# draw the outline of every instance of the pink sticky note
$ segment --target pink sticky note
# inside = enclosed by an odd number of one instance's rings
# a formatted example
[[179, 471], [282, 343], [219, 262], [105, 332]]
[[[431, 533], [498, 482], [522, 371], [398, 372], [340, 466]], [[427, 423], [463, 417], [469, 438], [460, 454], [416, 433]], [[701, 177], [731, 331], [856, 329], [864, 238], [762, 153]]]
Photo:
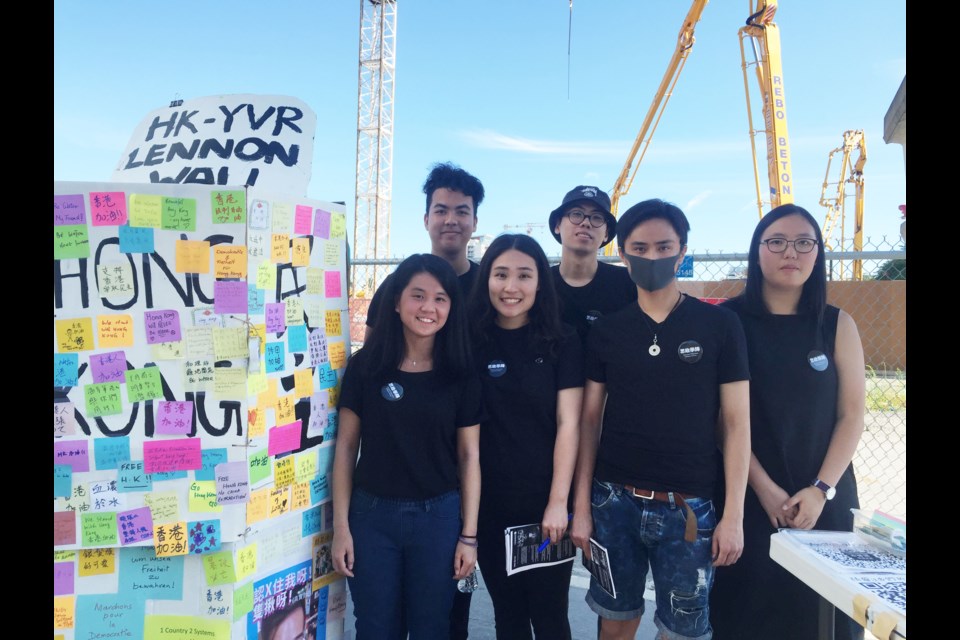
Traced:
[[145, 325], [148, 344], [154, 344], [168, 342], [173, 342], [181, 340], [181, 328], [178, 310], [167, 309], [167, 310], [144, 311]]
[[66, 195], [54, 196], [54, 226], [86, 224], [86, 220], [84, 202], [82, 193], [75, 195]]
[[246, 281], [215, 281], [214, 286], [214, 311], [219, 314], [228, 313], [237, 313], [246, 314], [248, 309], [248, 289]]
[[188, 439], [165, 441], [144, 441], [144, 472], [149, 473], [185, 470], [194, 470], [202, 468], [201, 441], [197, 438], [188, 438]]
[[90, 470], [89, 465], [88, 441], [83, 440], [79, 441], [54, 441], [54, 464], [68, 465], [72, 467], [73, 472], [85, 472]]
[[122, 545], [130, 544], [144, 540], [152, 539], [153, 533], [153, 527], [152, 514], [149, 507], [143, 507], [117, 513], [117, 524], [120, 536], [120, 541]]
[[74, 562], [58, 562], [54, 564], [54, 595], [68, 595], [74, 593]]
[[285, 303], [265, 303], [265, 317], [266, 331], [269, 333], [278, 333], [284, 331], [286, 327], [285, 322]]
[[92, 226], [111, 226], [122, 225], [127, 222], [127, 210], [125, 192], [89, 192], [91, 215]]
[[331, 213], [317, 208], [315, 215], [314, 230], [313, 232], [314, 236], [329, 240], [330, 229]]
[[95, 383], [111, 382], [112, 381], [125, 382], [126, 362], [125, 352], [121, 350], [97, 355], [92, 355], [89, 359], [92, 377]]
[[327, 298], [337, 298], [341, 297], [340, 271], [324, 271], [325, 283], [324, 291]]
[[54, 512], [54, 523], [53, 528], [54, 546], [70, 545], [76, 543], [76, 513], [73, 511], [65, 511], [63, 512]]
[[301, 421], [298, 420], [290, 424], [276, 427], [269, 430], [268, 435], [268, 455], [272, 456], [292, 451], [300, 447]]
[[193, 411], [193, 401], [164, 401], [157, 401], [156, 429], [155, 433], [167, 435], [188, 435], [192, 429]]
[[310, 206], [300, 205], [296, 205], [295, 212], [294, 233], [298, 235], [311, 235], [312, 209]]

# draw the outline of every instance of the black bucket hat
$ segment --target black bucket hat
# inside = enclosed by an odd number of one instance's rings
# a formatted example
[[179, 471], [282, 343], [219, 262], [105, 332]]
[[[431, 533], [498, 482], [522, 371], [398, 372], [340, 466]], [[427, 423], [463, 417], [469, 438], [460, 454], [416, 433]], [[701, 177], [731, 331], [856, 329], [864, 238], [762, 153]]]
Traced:
[[616, 237], [616, 219], [610, 211], [611, 202], [607, 193], [595, 186], [582, 185], [576, 187], [565, 195], [561, 205], [549, 214], [549, 225], [551, 233], [558, 243], [562, 241], [556, 230], [557, 225], [561, 217], [570, 206], [579, 201], [587, 201], [591, 202], [601, 209], [606, 219], [607, 231], [607, 237], [600, 246], [604, 246]]

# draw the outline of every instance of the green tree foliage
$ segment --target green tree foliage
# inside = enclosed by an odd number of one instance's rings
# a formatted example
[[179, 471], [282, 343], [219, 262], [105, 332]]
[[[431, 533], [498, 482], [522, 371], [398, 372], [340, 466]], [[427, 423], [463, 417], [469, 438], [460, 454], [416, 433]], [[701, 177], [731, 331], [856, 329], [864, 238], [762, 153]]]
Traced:
[[906, 280], [906, 259], [889, 260], [881, 264], [876, 273], [875, 280]]

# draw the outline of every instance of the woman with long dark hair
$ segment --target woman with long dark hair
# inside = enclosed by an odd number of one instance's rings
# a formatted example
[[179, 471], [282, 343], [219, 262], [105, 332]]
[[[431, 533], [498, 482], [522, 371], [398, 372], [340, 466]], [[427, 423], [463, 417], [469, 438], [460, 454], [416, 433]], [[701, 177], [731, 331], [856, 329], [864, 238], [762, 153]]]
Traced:
[[457, 581], [472, 573], [476, 561], [478, 512], [480, 488], [479, 439], [480, 385], [470, 359], [467, 324], [455, 271], [444, 259], [426, 254], [415, 254], [404, 260], [393, 273], [374, 322], [371, 339], [349, 361], [342, 384], [332, 488], [334, 515], [333, 561], [335, 569], [348, 578], [356, 618], [357, 640], [400, 640], [405, 624], [411, 639], [430, 640], [449, 636], [449, 618]]
[[497, 237], [485, 252], [469, 306], [473, 327], [473, 343], [483, 388], [483, 418], [481, 422], [480, 452], [483, 481], [478, 538], [480, 567], [494, 607], [497, 639], [518, 640], [535, 637], [551, 640], [570, 639], [567, 611], [572, 562], [531, 569], [507, 577], [504, 534], [505, 527], [541, 523], [542, 540], [560, 541], [566, 534], [569, 510], [568, 500], [577, 453], [580, 409], [584, 381], [581, 343], [574, 329], [560, 322], [558, 299], [546, 256], [538, 243], [528, 236], [509, 234]]
[[[852, 530], [851, 508], [859, 507], [856, 482], [851, 461], [863, 432], [865, 403], [865, 374], [863, 348], [855, 322], [847, 313], [827, 303], [824, 245], [819, 225], [807, 210], [789, 203], [772, 209], [758, 223], [749, 248], [746, 288], [741, 296], [724, 303], [739, 315], [747, 338], [751, 381], [751, 459], [744, 511], [744, 553], [738, 563], [717, 569], [710, 607], [715, 640], [754, 638], [795, 638], [802, 640], [817, 637], [818, 595], [769, 558], [770, 536], [780, 528]], [[843, 613], [836, 614], [836, 638], [862, 637], [862, 629]]]

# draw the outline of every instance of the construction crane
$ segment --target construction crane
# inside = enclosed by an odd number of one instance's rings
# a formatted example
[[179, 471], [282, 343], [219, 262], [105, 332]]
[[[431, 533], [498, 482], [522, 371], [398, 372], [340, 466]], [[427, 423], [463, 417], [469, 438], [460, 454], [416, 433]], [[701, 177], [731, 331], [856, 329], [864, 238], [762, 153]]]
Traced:
[[[750, 0], [750, 15], [739, 32], [742, 66], [755, 179], [758, 214], [762, 219], [765, 204], [771, 208], [793, 202], [792, 183], [792, 167], [790, 155], [779, 29], [773, 21], [777, 8], [776, 1]], [[769, 190], [769, 199], [762, 198], [756, 140], [757, 133], [765, 133]], [[751, 68], [757, 79], [762, 102], [763, 129], [755, 128], [753, 118], [753, 102], [750, 95], [750, 72]], [[752, 60], [747, 62], [747, 48], [753, 53]]]
[[[360, 30], [356, 174], [353, 259], [373, 259], [389, 257], [389, 246], [392, 192], [392, 175], [395, 54], [397, 5], [395, 0], [360, 0], [361, 9]], [[371, 295], [385, 275], [386, 266], [355, 265], [351, 266], [351, 297]]]
[[[853, 251], [862, 251], [863, 237], [864, 193], [864, 179], [863, 170], [867, 157], [864, 130], [848, 130], [843, 133], [843, 143], [838, 147], [830, 151], [819, 203], [827, 209], [823, 227], [823, 237], [826, 250], [834, 250], [833, 233], [839, 221], [840, 231], [840, 250], [844, 249], [846, 241], [846, 216], [845, 205], [848, 195], [846, 185], [850, 184], [854, 186], [854, 201], [855, 205], [853, 247]], [[840, 163], [839, 176], [835, 182], [830, 182], [830, 172], [834, 154], [842, 152]], [[853, 280], [862, 281], [862, 260], [853, 260]], [[851, 159], [855, 151], [860, 152], [855, 162]], [[841, 261], [840, 269], [843, 274], [843, 262]], [[833, 194], [828, 193], [834, 187]]]
[[[638, 169], [648, 148], [667, 103], [672, 95], [676, 83], [695, 42], [694, 30], [709, 0], [694, 0], [681, 26], [675, 51], [668, 64], [667, 68], [629, 153], [625, 163], [611, 191], [611, 212], [616, 218], [620, 198], [629, 192]], [[613, 255], [613, 242], [603, 248], [604, 255]]]

